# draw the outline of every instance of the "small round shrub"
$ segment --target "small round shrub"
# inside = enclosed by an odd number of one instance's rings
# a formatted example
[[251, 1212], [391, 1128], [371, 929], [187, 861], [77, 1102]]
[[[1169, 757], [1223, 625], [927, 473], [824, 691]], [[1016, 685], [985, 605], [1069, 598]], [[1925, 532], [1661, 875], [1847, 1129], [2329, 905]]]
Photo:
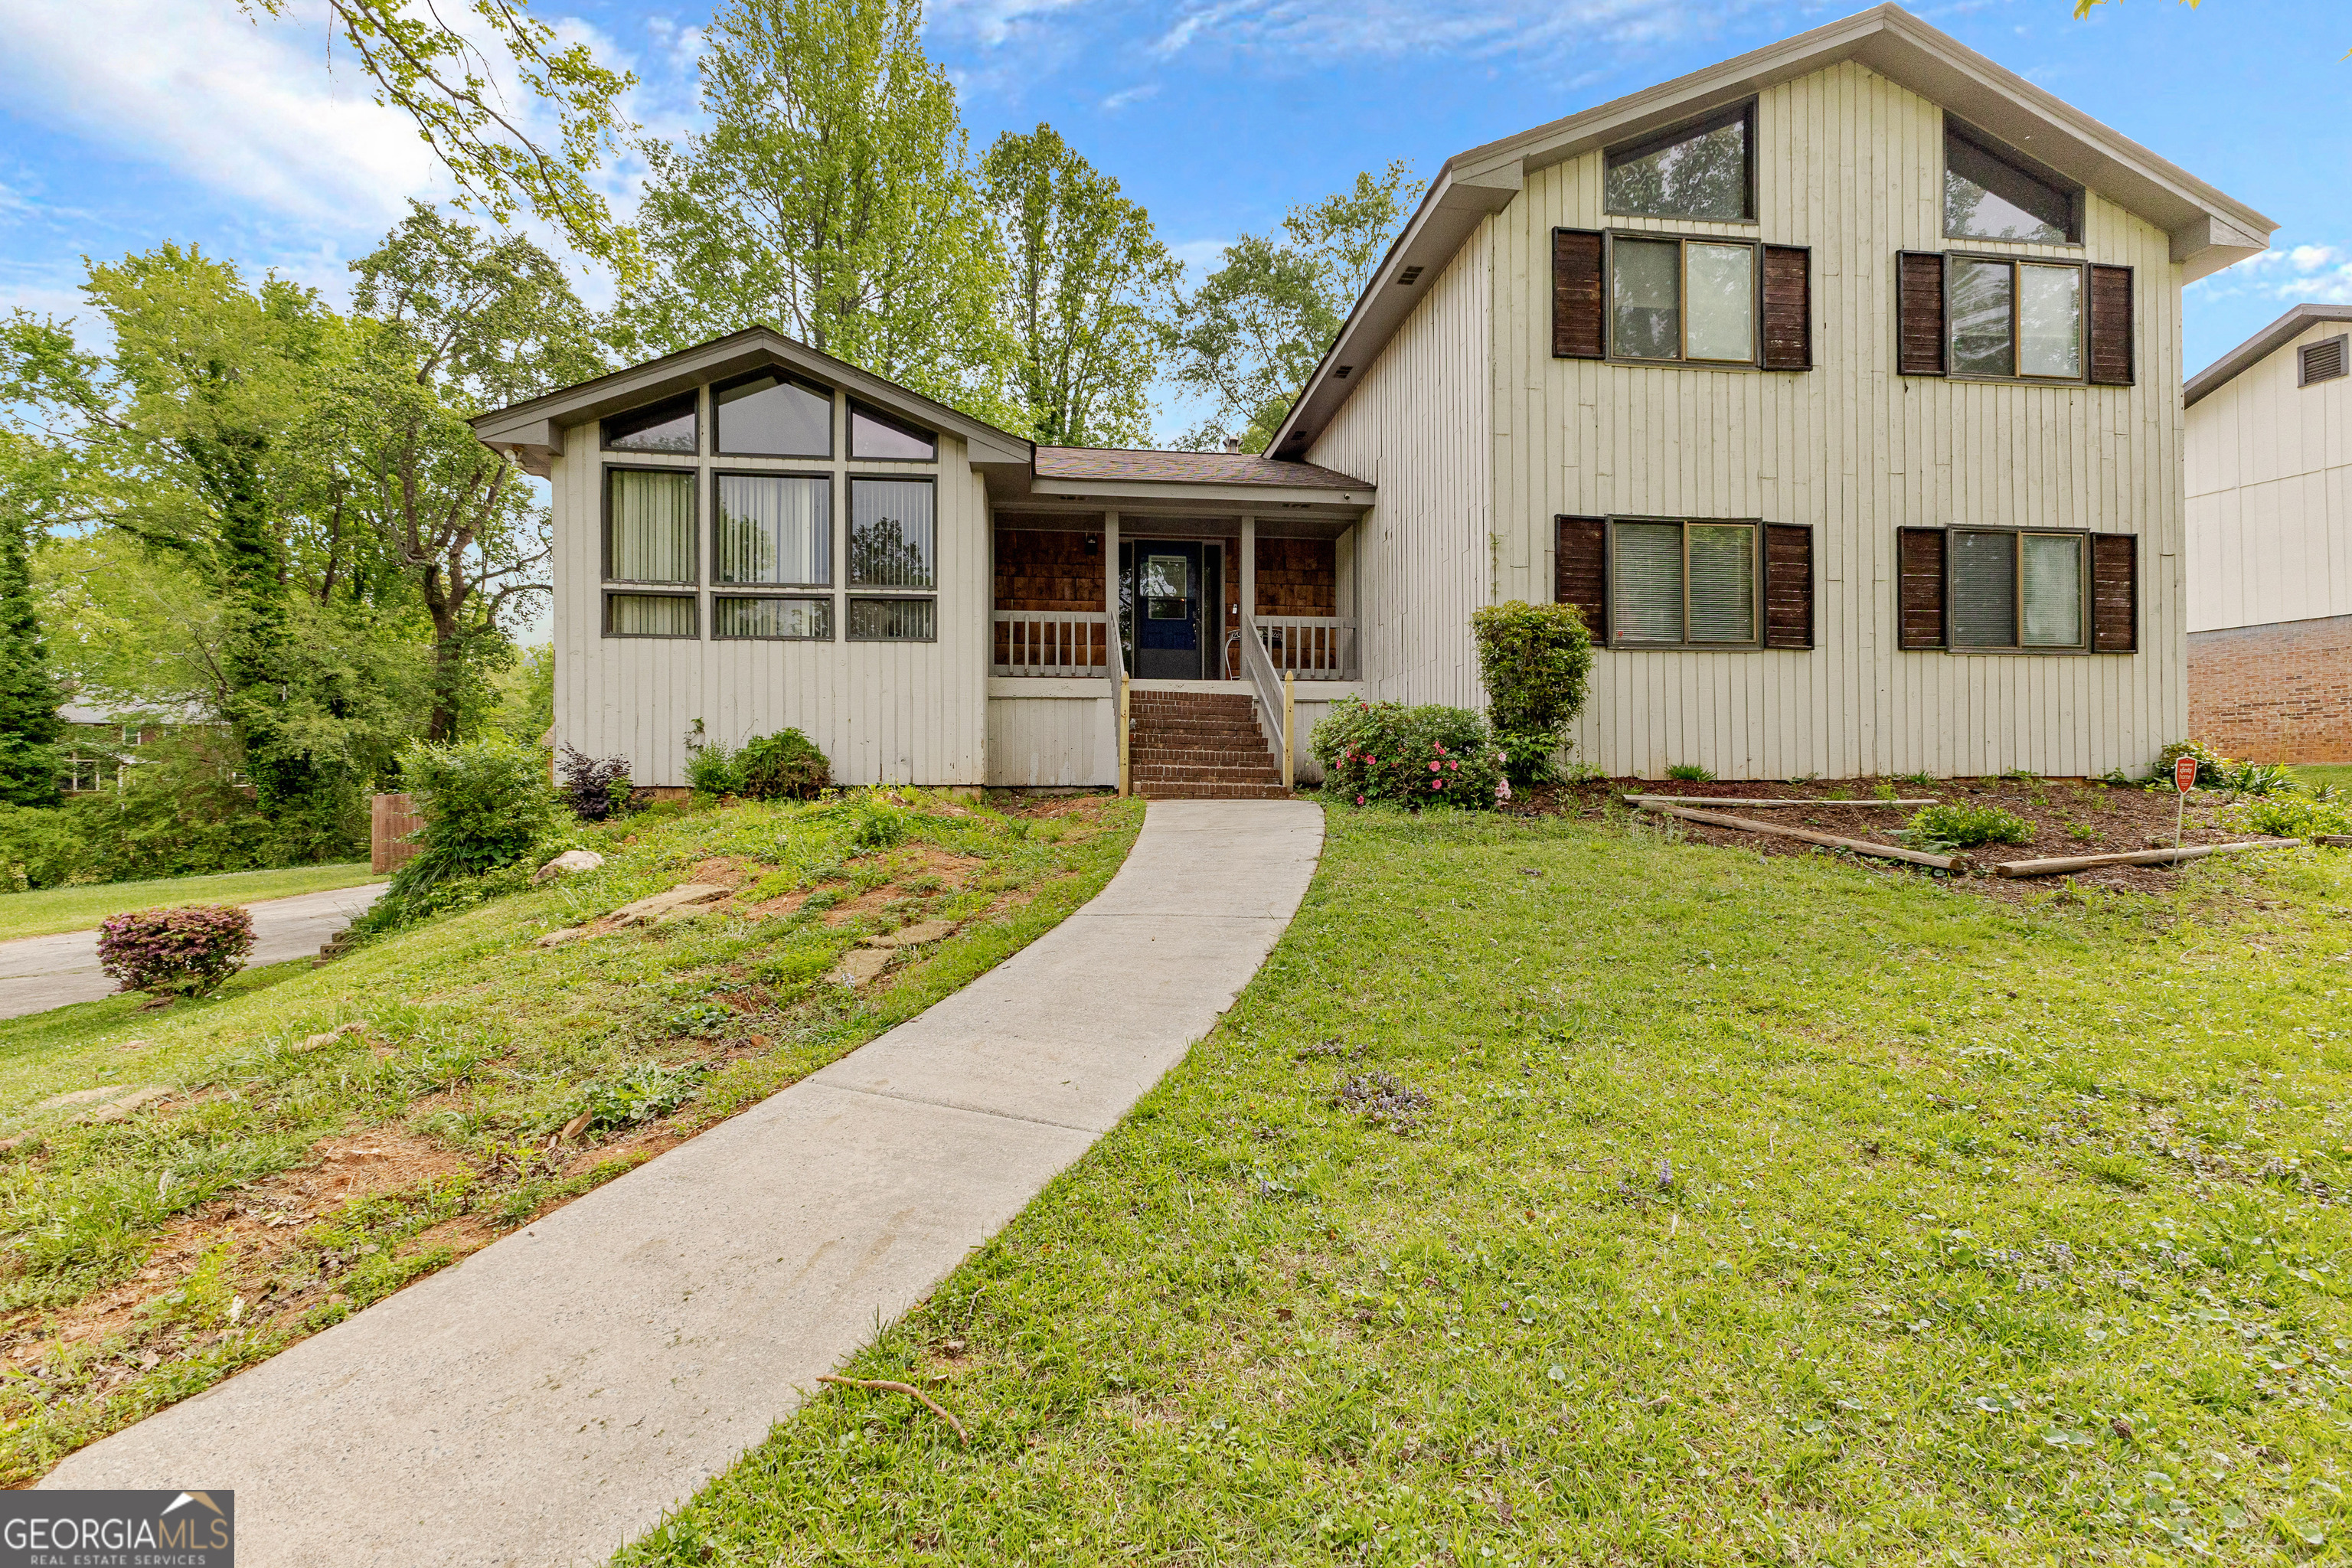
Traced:
[[387, 895], [455, 876], [480, 874], [526, 859], [537, 839], [554, 825], [554, 798], [538, 754], [493, 730], [471, 740], [442, 744], [415, 742], [402, 753], [402, 773], [425, 826], [419, 836], [420, 851], [397, 875]]
[[1472, 710], [1438, 705], [1412, 706], [1352, 699], [1337, 704], [1311, 732], [1309, 745], [1324, 768], [1327, 792], [1357, 805], [1385, 802], [1418, 807], [1434, 803], [1475, 809], [1495, 807], [1505, 790], [1500, 754], [1482, 717]]
[[2193, 740], [2183, 740], [2164, 748], [2149, 778], [2149, 788], [2169, 790], [2174, 788], [2173, 767], [2178, 758], [2186, 755], [2197, 760], [2196, 784], [2201, 787], [2226, 788], [2240, 766], [2236, 762]]
[[1478, 646], [1482, 681], [1489, 697], [1487, 718], [1494, 744], [1505, 754], [1504, 767], [1509, 777], [1523, 784], [1549, 784], [1558, 777], [1553, 759], [1563, 743], [1566, 730], [1584, 704], [1593, 657], [1591, 634], [1576, 606], [1510, 601], [1479, 609], [1472, 615], [1472, 630]]
[[580, 821], [599, 821], [627, 813], [631, 801], [632, 763], [625, 757], [592, 758], [567, 744], [562, 747], [558, 760], [559, 795], [562, 803]]
[[1715, 782], [1717, 774], [1701, 764], [1679, 763], [1668, 766], [1665, 776], [1668, 780], [1686, 782]]
[[720, 742], [698, 739], [689, 740], [686, 766], [687, 783], [698, 795], [716, 796], [739, 795], [741, 792], [740, 752]]
[[244, 907], [220, 905], [148, 910], [116, 915], [102, 922], [98, 944], [102, 971], [118, 981], [121, 990], [194, 996], [210, 994], [242, 967], [255, 943], [251, 916]]
[[831, 785], [828, 758], [812, 740], [797, 729], [787, 729], [770, 735], [750, 739], [736, 754], [738, 793], [753, 799], [814, 799]]
[[2026, 844], [2034, 837], [2031, 823], [1997, 805], [1945, 803], [1925, 807], [1911, 818], [1906, 831], [1912, 844], [1972, 848], [1990, 843]]

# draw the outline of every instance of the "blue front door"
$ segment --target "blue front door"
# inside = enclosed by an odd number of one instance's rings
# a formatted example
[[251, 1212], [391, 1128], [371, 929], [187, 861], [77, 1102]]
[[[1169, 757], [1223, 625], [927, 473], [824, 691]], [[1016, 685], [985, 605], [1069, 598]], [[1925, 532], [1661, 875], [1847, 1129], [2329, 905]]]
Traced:
[[1135, 674], [1138, 678], [1194, 679], [1202, 678], [1202, 546], [1197, 542], [1137, 541], [1133, 546], [1132, 593]]

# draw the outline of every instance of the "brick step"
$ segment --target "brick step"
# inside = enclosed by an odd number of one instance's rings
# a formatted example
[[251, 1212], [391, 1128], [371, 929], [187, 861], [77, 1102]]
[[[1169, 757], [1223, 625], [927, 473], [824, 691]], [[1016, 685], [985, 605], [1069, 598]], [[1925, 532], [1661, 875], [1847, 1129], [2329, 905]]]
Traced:
[[1267, 743], [1265, 734], [1255, 727], [1227, 731], [1187, 730], [1179, 731], [1147, 727], [1137, 727], [1130, 731], [1131, 742], [1198, 749], [1232, 749], [1244, 747], [1265, 748]]
[[1271, 752], [1262, 745], [1220, 749], [1179, 748], [1131, 745], [1129, 752], [1130, 763], [1136, 765], [1182, 766], [1269, 767], [1274, 765]]
[[1272, 800], [1291, 798], [1291, 793], [1277, 783], [1259, 784], [1152, 783], [1137, 784], [1137, 793], [1146, 799], [1258, 799]]
[[1131, 765], [1130, 777], [1132, 781], [1176, 784], [1197, 783], [1211, 784], [1279, 784], [1278, 772], [1272, 768], [1252, 767], [1216, 767], [1148, 765]]

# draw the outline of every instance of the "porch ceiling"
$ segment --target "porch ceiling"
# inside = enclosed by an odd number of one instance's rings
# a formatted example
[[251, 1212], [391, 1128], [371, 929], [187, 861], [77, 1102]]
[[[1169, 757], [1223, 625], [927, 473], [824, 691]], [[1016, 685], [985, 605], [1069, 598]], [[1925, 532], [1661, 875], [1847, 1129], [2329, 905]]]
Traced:
[[1256, 536], [1262, 539], [1288, 538], [1337, 539], [1358, 521], [1361, 511], [1318, 509], [1294, 510], [1239, 504], [1221, 510], [1208, 510], [1197, 505], [1118, 503], [1108, 508], [1097, 503], [1029, 496], [1010, 506], [1000, 503], [992, 509], [995, 528], [1091, 532], [1102, 531], [1107, 510], [1118, 511], [1122, 538], [1222, 539], [1237, 537], [1242, 517], [1255, 517]]

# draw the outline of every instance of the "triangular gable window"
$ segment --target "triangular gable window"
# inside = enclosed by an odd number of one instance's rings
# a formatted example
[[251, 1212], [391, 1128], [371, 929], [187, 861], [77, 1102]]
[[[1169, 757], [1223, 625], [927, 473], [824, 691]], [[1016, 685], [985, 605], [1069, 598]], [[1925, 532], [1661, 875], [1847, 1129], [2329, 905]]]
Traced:
[[1743, 222], [1753, 217], [1752, 181], [1753, 104], [1741, 104], [1608, 153], [1604, 197], [1609, 214]]
[[2079, 205], [2075, 191], [2050, 175], [2029, 169], [2021, 158], [1994, 149], [1990, 142], [1948, 120], [1946, 132], [1945, 231], [1946, 237], [2072, 244], [2080, 240]]

